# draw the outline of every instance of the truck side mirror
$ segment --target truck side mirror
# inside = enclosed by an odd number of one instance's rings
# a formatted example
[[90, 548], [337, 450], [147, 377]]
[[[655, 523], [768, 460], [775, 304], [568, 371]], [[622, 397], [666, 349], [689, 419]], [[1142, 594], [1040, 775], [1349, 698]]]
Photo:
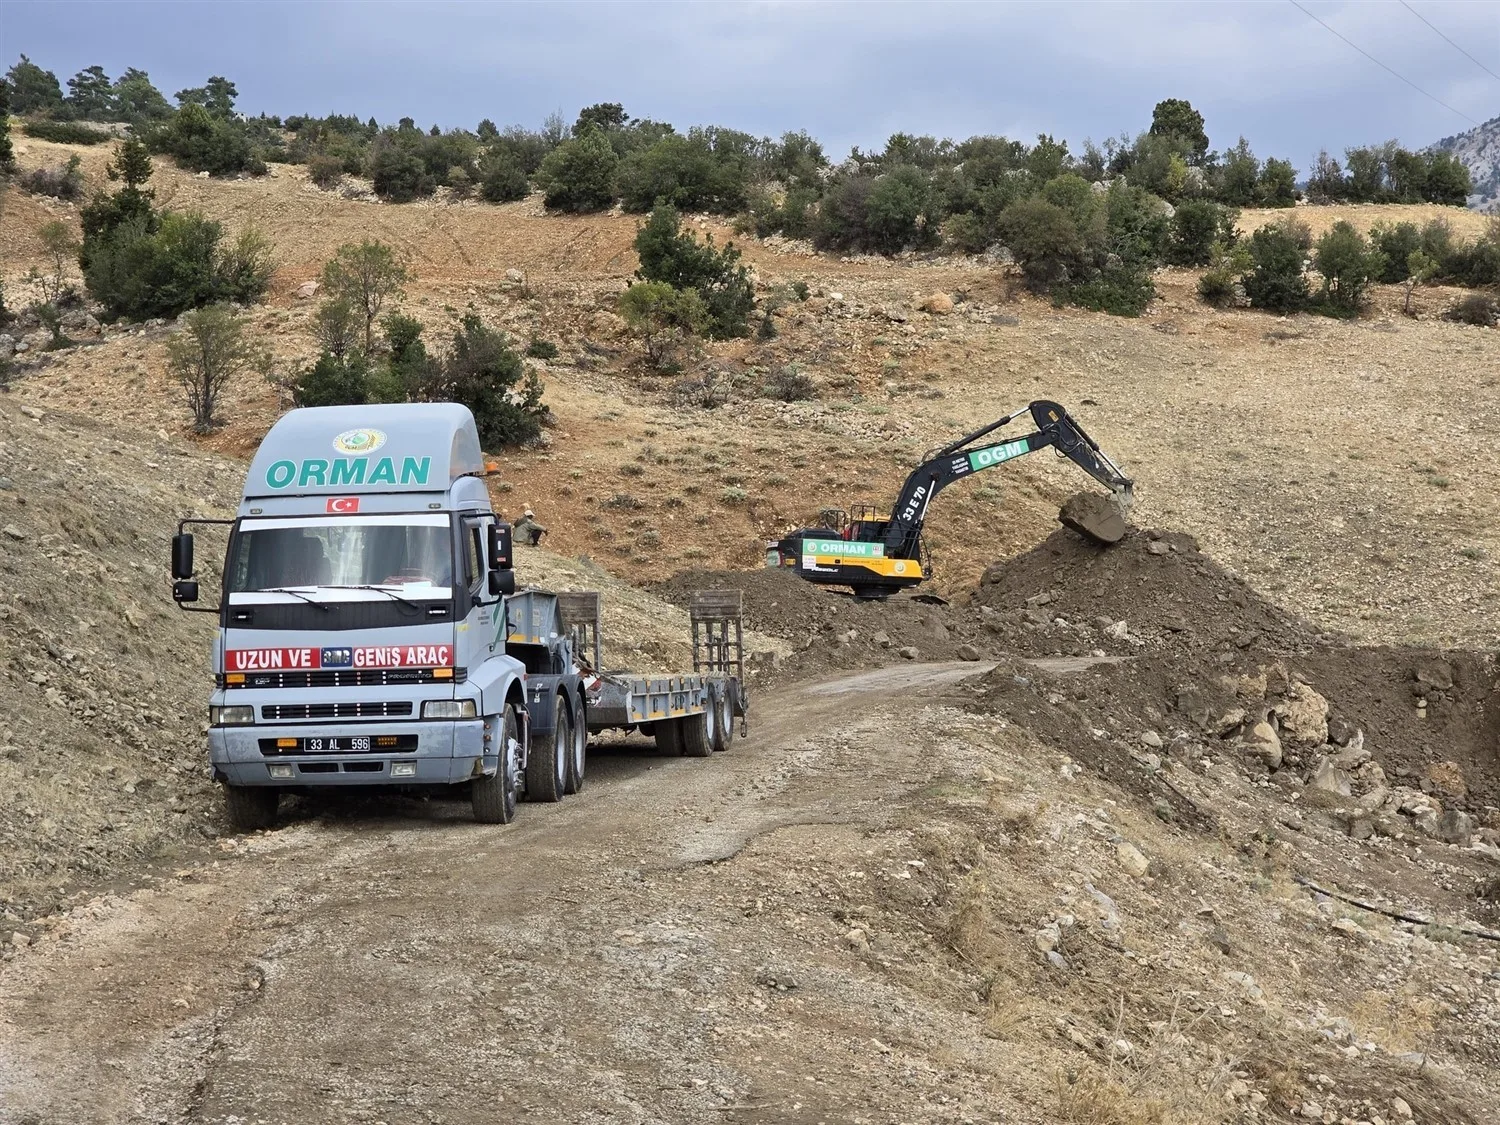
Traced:
[[[191, 533], [179, 532], [173, 536], [171, 548], [171, 575], [173, 579], [182, 580], [193, 578], [194, 538]], [[177, 600], [196, 600], [196, 592], [193, 598], [189, 599], [178, 598]]]
[[489, 525], [488, 532], [488, 551], [492, 569], [510, 570], [513, 566], [512, 543], [512, 528], [508, 523], [496, 522]]
[[515, 574], [513, 570], [504, 570], [497, 568], [489, 571], [488, 586], [490, 594], [496, 596], [503, 595], [507, 596], [514, 594], [516, 586]]
[[196, 602], [199, 597], [199, 583], [191, 580], [178, 580], [173, 583], [172, 592], [173, 600], [179, 603]]

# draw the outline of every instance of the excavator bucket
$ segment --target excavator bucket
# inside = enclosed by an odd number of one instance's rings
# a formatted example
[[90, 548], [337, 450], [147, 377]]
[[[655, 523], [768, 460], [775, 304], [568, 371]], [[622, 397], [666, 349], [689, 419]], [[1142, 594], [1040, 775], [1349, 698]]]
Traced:
[[1059, 513], [1060, 522], [1081, 535], [1097, 543], [1108, 546], [1118, 543], [1128, 531], [1123, 504], [1118, 496], [1093, 493], [1078, 493], [1064, 504]]

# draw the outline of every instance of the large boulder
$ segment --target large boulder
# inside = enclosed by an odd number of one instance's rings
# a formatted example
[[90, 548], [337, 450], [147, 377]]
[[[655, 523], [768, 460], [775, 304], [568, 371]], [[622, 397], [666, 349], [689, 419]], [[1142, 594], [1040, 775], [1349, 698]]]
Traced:
[[1275, 712], [1280, 724], [1280, 734], [1283, 742], [1300, 747], [1313, 748], [1327, 744], [1328, 738], [1329, 703], [1323, 696], [1307, 684], [1297, 681], [1290, 684], [1286, 697], [1276, 705]]
[[921, 301], [920, 309], [934, 315], [945, 315], [950, 314], [954, 311], [955, 303], [952, 297], [942, 292], [934, 292]]

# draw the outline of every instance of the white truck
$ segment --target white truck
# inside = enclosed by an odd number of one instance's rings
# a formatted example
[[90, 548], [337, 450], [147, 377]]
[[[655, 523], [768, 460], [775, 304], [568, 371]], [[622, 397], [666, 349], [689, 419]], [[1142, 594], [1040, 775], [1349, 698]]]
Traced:
[[[713, 590], [693, 602], [694, 672], [674, 676], [638, 677], [601, 671], [598, 595], [516, 591], [510, 528], [493, 513], [474, 419], [463, 405], [435, 403], [297, 409], [285, 414], [267, 434], [252, 462], [234, 520], [183, 519], [171, 544], [172, 597], [183, 608], [217, 615], [207, 746], [212, 774], [223, 785], [229, 819], [241, 831], [273, 825], [281, 794], [335, 786], [465, 787], [478, 821], [508, 823], [519, 797], [552, 802], [583, 787], [589, 731], [624, 729], [652, 733], [663, 748], [701, 756], [729, 748], [735, 718], [745, 716], [739, 600]], [[192, 525], [228, 524], [228, 544], [218, 605], [200, 608]]]

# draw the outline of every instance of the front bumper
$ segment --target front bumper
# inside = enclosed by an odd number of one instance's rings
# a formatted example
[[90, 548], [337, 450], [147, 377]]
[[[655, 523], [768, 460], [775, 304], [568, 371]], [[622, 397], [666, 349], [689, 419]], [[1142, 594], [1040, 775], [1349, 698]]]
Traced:
[[[209, 728], [209, 759], [216, 778], [235, 786], [305, 787], [444, 784], [466, 781], [481, 773], [493, 773], [498, 765], [498, 751], [485, 745], [483, 720], [429, 721], [400, 723], [260, 724]], [[282, 737], [346, 737], [350, 735], [417, 735], [416, 752], [391, 753], [371, 752], [328, 754], [263, 754], [260, 740]], [[392, 776], [392, 763], [412, 763], [415, 771], [405, 776]], [[290, 767], [291, 777], [272, 777], [270, 766]]]

